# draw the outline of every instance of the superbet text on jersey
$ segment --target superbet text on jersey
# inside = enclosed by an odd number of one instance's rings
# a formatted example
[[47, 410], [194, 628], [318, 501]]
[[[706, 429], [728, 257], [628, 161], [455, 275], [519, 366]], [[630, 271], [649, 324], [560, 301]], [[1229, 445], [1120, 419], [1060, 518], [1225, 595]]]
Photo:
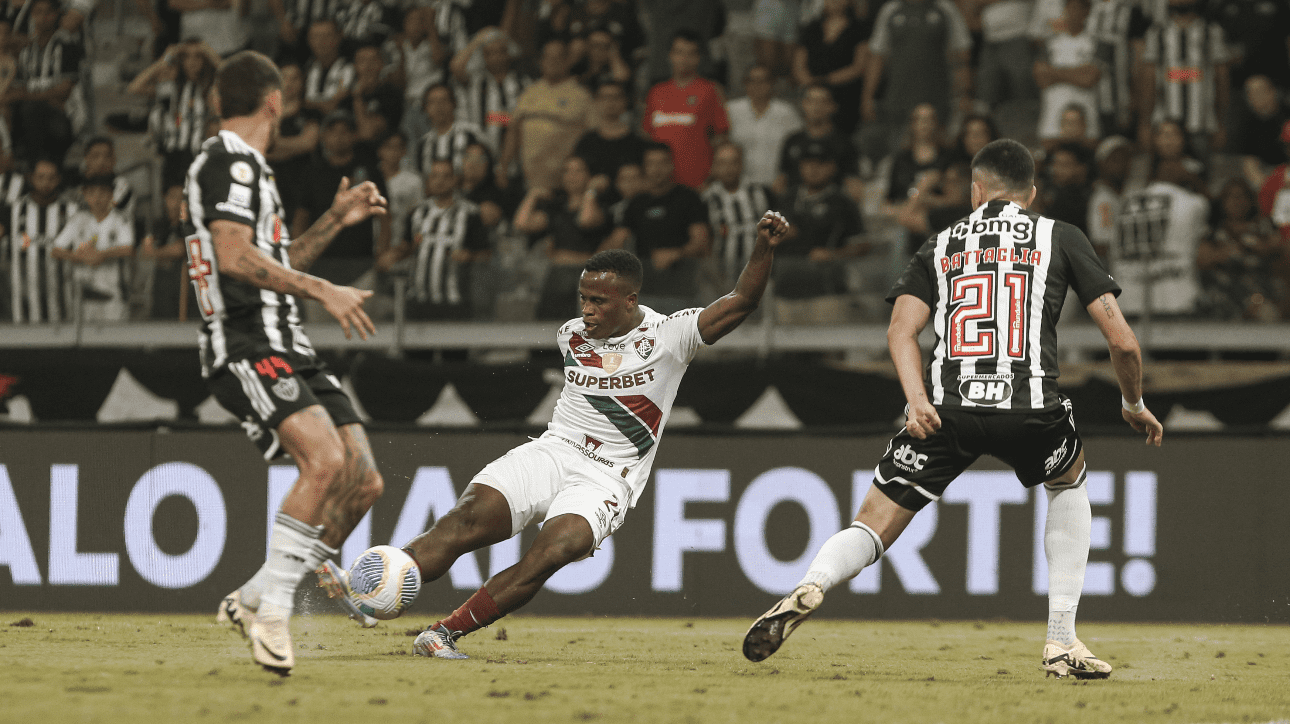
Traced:
[[924, 377], [933, 406], [1024, 412], [1052, 409], [1061, 404], [1057, 388], [1056, 326], [1068, 289], [1074, 289], [1084, 306], [1106, 293], [1118, 295], [1121, 287], [1109, 276], [1085, 235], [1070, 224], [1049, 219], [1002, 199], [987, 203], [927, 241], [916, 254], [887, 297], [889, 302], [906, 293], [927, 302], [937, 340]]
[[631, 486], [633, 506], [639, 498], [647, 482], [660, 437], [668, 419], [682, 377], [697, 350], [704, 344], [698, 329], [699, 308], [687, 309], [666, 317], [642, 305], [644, 320], [624, 336], [602, 340], [583, 337], [585, 326], [581, 319], [572, 320], [561, 327], [556, 341], [564, 357], [564, 387], [544, 437], [560, 439], [578, 449], [582, 455]]

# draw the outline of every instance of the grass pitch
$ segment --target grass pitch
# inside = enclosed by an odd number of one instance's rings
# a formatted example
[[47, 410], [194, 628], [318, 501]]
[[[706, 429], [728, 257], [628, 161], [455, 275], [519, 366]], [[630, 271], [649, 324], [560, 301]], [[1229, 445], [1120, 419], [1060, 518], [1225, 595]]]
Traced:
[[[293, 623], [298, 665], [290, 678], [280, 678], [254, 666], [242, 639], [213, 623], [213, 616], [0, 613], [0, 721], [26, 724], [266, 721], [281, 722], [389, 721], [394, 722], [693, 722], [697, 724], [769, 722], [1227, 722], [1285, 720], [1290, 712], [1290, 628], [1266, 626], [1081, 624], [1081, 635], [1094, 651], [1117, 667], [1110, 681], [1045, 680], [1038, 666], [1044, 630], [1042, 623], [990, 623], [810, 621], [769, 661], [752, 665], [738, 651], [748, 621], [728, 619], [541, 618], [517, 615], [461, 640], [469, 661], [428, 660], [410, 656], [412, 628], [425, 618], [418, 615], [363, 631], [338, 615], [299, 616]], [[33, 625], [12, 626], [27, 617]]]

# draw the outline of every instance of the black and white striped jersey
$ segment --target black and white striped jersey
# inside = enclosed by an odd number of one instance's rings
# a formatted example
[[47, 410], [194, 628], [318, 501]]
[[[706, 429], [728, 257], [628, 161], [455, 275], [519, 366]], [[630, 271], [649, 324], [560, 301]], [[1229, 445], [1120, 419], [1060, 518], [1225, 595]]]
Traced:
[[24, 194], [9, 206], [8, 282], [13, 319], [15, 323], [59, 322], [71, 318], [70, 265], [51, 256], [56, 238], [79, 208], [75, 199], [65, 196], [47, 205], [43, 205]]
[[471, 145], [477, 144], [490, 148], [485, 136], [477, 126], [457, 120], [447, 131], [440, 133], [433, 128], [421, 138], [417, 159], [419, 172], [424, 175], [428, 173], [432, 163], [441, 160], [447, 160], [452, 163], [455, 171], [460, 174], [462, 170], [462, 163], [465, 150]]
[[458, 87], [458, 118], [481, 130], [491, 150], [496, 154], [501, 152], [505, 134], [520, 95], [531, 82], [513, 70], [499, 82], [492, 73], [481, 71], [472, 75], [468, 82]]
[[1144, 61], [1156, 65], [1156, 98], [1153, 122], [1172, 120], [1180, 123], [1185, 131], [1193, 133], [1216, 131], [1219, 121], [1216, 108], [1217, 82], [1215, 76], [1216, 68], [1225, 65], [1230, 59], [1223, 31], [1219, 24], [1197, 19], [1185, 28], [1172, 21], [1155, 25], [1147, 31]]
[[746, 264], [756, 241], [758, 222], [771, 205], [769, 193], [763, 185], [744, 182], [733, 193], [720, 183], [713, 183], [702, 195], [708, 207], [715, 245], [714, 254], [728, 280], [734, 280]]
[[1130, 95], [1134, 58], [1132, 44], [1142, 38], [1150, 25], [1137, 0], [1095, 0], [1087, 21], [1087, 27], [1097, 42], [1096, 52], [1101, 72], [1097, 85], [1098, 105], [1103, 115], [1111, 117], [1120, 129], [1126, 129], [1130, 125], [1134, 99]]
[[900, 295], [912, 295], [929, 305], [936, 343], [924, 377], [930, 400], [937, 407], [1009, 412], [1030, 412], [1050, 409], [1060, 404], [1056, 382], [1058, 375], [1056, 325], [1069, 287], [1085, 306], [1104, 293], [1119, 294], [1120, 288], [1101, 263], [1086, 236], [1073, 225], [1040, 216], [1009, 201], [995, 200], [977, 208], [974, 212], [926, 241], [913, 258], [886, 298], [893, 303]]
[[233, 360], [277, 354], [294, 364], [313, 359], [314, 351], [302, 328], [297, 300], [291, 295], [265, 290], [221, 274], [209, 225], [219, 219], [253, 227], [256, 247], [284, 266], [291, 267], [288, 252], [290, 241], [281, 198], [272, 171], [261, 154], [227, 129], [207, 140], [189, 170], [185, 188], [188, 212], [194, 232], [187, 240], [189, 274], [204, 322], [200, 338], [203, 375], [208, 377]]
[[305, 70], [304, 81], [304, 100], [308, 103], [318, 103], [330, 101], [338, 96], [347, 93], [354, 85], [355, 71], [352, 63], [341, 57], [325, 68], [316, 60], [311, 60]]
[[149, 128], [161, 152], [185, 152], [197, 154], [205, 138], [205, 125], [208, 118], [208, 110], [206, 106], [206, 88], [191, 81], [168, 80], [157, 84], [153, 104], [149, 114]]
[[455, 305], [463, 303], [469, 296], [464, 287], [462, 276], [463, 267], [454, 259], [454, 251], [480, 251], [488, 248], [488, 240], [480, 218], [478, 206], [459, 196], [450, 206], [442, 207], [432, 198], [424, 201], [413, 210], [408, 227], [409, 241], [417, 246], [413, 277], [413, 293], [419, 301]]

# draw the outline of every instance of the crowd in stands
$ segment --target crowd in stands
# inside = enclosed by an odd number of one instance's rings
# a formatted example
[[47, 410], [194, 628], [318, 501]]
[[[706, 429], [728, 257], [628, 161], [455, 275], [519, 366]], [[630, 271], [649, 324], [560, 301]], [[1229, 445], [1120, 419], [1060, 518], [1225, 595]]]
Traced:
[[282, 130], [268, 154], [287, 210], [284, 229], [299, 236], [327, 209], [341, 178], [376, 182], [390, 202], [389, 216], [343, 231], [310, 271], [329, 280], [375, 290], [370, 310], [380, 319], [402, 310], [410, 320], [566, 319], [574, 315], [579, 268], [597, 249], [630, 248], [647, 264], [643, 302], [665, 313], [708, 301], [730, 288], [752, 247], [758, 218], [769, 208], [785, 213], [794, 231], [775, 261], [772, 313], [781, 323], [816, 324], [857, 319], [854, 294], [873, 280], [853, 272], [866, 258], [888, 273], [928, 238], [970, 211], [971, 158], [1001, 133], [1026, 141], [1040, 162], [1035, 210], [1083, 229], [1124, 289], [1120, 304], [1131, 317], [1272, 321], [1290, 319], [1290, 2], [1227, 0], [266, 0], [272, 33], [256, 32], [252, 0], [137, 0], [153, 31], [152, 58], [125, 89], [145, 103], [160, 216], [150, 213], [117, 170], [115, 134], [133, 131], [94, 119], [89, 102], [93, 0], [6, 0], [0, 10], [0, 323], [196, 318], [184, 234], [183, 177], [205, 140], [220, 130], [209, 93], [220, 58], [251, 46], [270, 54], [283, 70]]

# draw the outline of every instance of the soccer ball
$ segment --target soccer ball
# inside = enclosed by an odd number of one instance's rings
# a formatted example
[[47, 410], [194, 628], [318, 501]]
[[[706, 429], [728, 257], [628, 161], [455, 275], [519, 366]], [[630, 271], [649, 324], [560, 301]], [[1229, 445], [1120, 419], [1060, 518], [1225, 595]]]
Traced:
[[396, 619], [415, 599], [421, 586], [420, 570], [414, 560], [404, 550], [386, 545], [369, 548], [356, 559], [349, 570], [350, 585], [354, 595], [354, 602], [362, 612], [380, 620]]

